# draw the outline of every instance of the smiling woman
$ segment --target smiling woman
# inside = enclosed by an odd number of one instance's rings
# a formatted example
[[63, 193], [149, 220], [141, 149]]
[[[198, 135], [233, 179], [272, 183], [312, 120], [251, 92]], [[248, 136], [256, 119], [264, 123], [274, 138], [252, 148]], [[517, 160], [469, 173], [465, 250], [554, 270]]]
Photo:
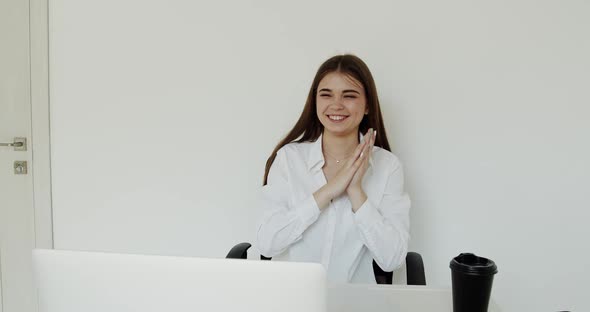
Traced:
[[364, 116], [368, 111], [363, 86], [357, 81], [344, 74], [337, 72], [333, 72], [328, 74], [320, 81], [317, 99], [317, 115], [325, 129], [333, 135], [342, 136], [346, 136], [358, 131], [358, 127]]
[[277, 146], [267, 161], [262, 191], [262, 201], [265, 212], [260, 221], [257, 234], [257, 246], [262, 255], [278, 260], [322, 263], [326, 269], [330, 281], [341, 282], [376, 283], [373, 273], [373, 258], [384, 271], [392, 271], [403, 263], [406, 255], [409, 236], [409, 216], [410, 200], [403, 187], [403, 171], [399, 160], [391, 152], [385, 132], [374, 80], [366, 64], [359, 58], [353, 55], [333, 56], [321, 65], [312, 83], [304, 109], [296, 125]]

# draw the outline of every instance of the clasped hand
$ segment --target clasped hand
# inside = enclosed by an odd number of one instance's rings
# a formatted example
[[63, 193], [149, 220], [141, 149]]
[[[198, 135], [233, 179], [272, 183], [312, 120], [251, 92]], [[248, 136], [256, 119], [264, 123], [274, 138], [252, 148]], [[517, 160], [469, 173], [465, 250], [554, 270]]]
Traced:
[[350, 199], [353, 207], [353, 211], [357, 211], [366, 199], [366, 195], [363, 190], [361, 184], [363, 178], [368, 168], [368, 162], [372, 152], [375, 141], [376, 133], [370, 128], [365, 135], [363, 141], [358, 144], [353, 154], [343, 165], [333, 178], [323, 187], [314, 194], [316, 201], [321, 209], [325, 208], [330, 200], [337, 197], [346, 192]]

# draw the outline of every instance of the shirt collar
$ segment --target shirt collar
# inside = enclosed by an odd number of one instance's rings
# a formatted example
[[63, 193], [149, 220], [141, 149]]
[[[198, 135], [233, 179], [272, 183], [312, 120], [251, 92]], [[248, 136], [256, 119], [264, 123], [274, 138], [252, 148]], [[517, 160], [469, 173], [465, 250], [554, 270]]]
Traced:
[[320, 135], [316, 141], [311, 143], [311, 146], [308, 157], [308, 169], [311, 171], [317, 170], [322, 168], [325, 162], [322, 150], [322, 139], [323, 135], [321, 133]]
[[[311, 146], [308, 157], [308, 169], [311, 171], [319, 170], [324, 166], [325, 160], [323, 155], [322, 142], [323, 135], [321, 133], [316, 141], [311, 143]], [[363, 137], [362, 133], [359, 132], [359, 142], [362, 141]], [[373, 164], [373, 160], [372, 156], [369, 160], [369, 165], [372, 166]]]

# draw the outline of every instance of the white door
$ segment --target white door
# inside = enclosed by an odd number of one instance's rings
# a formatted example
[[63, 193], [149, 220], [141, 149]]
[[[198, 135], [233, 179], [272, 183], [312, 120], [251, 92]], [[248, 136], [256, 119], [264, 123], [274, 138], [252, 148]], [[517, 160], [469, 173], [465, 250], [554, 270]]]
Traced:
[[[29, 25], [29, 1], [17, 0], [0, 0], [0, 143], [12, 143], [15, 136], [28, 138], [26, 151], [17, 151], [11, 146], [0, 146], [0, 271], [1, 279], [0, 312], [27, 312], [36, 311], [36, 306], [31, 265], [31, 250], [35, 244], [35, 229], [33, 199], [33, 182], [31, 170], [32, 153], [31, 143], [31, 119]], [[15, 161], [26, 161], [28, 166], [28, 174], [15, 174], [14, 165]]]

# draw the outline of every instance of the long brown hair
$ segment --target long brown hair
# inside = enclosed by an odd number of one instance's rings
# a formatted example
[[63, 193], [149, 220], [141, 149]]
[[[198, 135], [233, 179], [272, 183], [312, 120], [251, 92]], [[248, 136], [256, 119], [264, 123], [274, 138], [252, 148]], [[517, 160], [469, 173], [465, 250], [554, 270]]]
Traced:
[[374, 80], [370, 71], [365, 63], [359, 57], [349, 54], [345, 54], [332, 57], [326, 61], [319, 67], [312, 84], [302, 113], [292, 130], [286, 136], [275, 148], [266, 163], [263, 185], [267, 185], [268, 174], [279, 149], [292, 142], [315, 142], [323, 132], [323, 126], [317, 117], [316, 108], [316, 99], [317, 89], [320, 82], [327, 74], [334, 72], [341, 73], [355, 79], [363, 85], [367, 102], [368, 114], [364, 116], [359, 126], [359, 132], [364, 133], [371, 128], [377, 130], [375, 145], [390, 151], [390, 148], [385, 131], [376, 88]]

